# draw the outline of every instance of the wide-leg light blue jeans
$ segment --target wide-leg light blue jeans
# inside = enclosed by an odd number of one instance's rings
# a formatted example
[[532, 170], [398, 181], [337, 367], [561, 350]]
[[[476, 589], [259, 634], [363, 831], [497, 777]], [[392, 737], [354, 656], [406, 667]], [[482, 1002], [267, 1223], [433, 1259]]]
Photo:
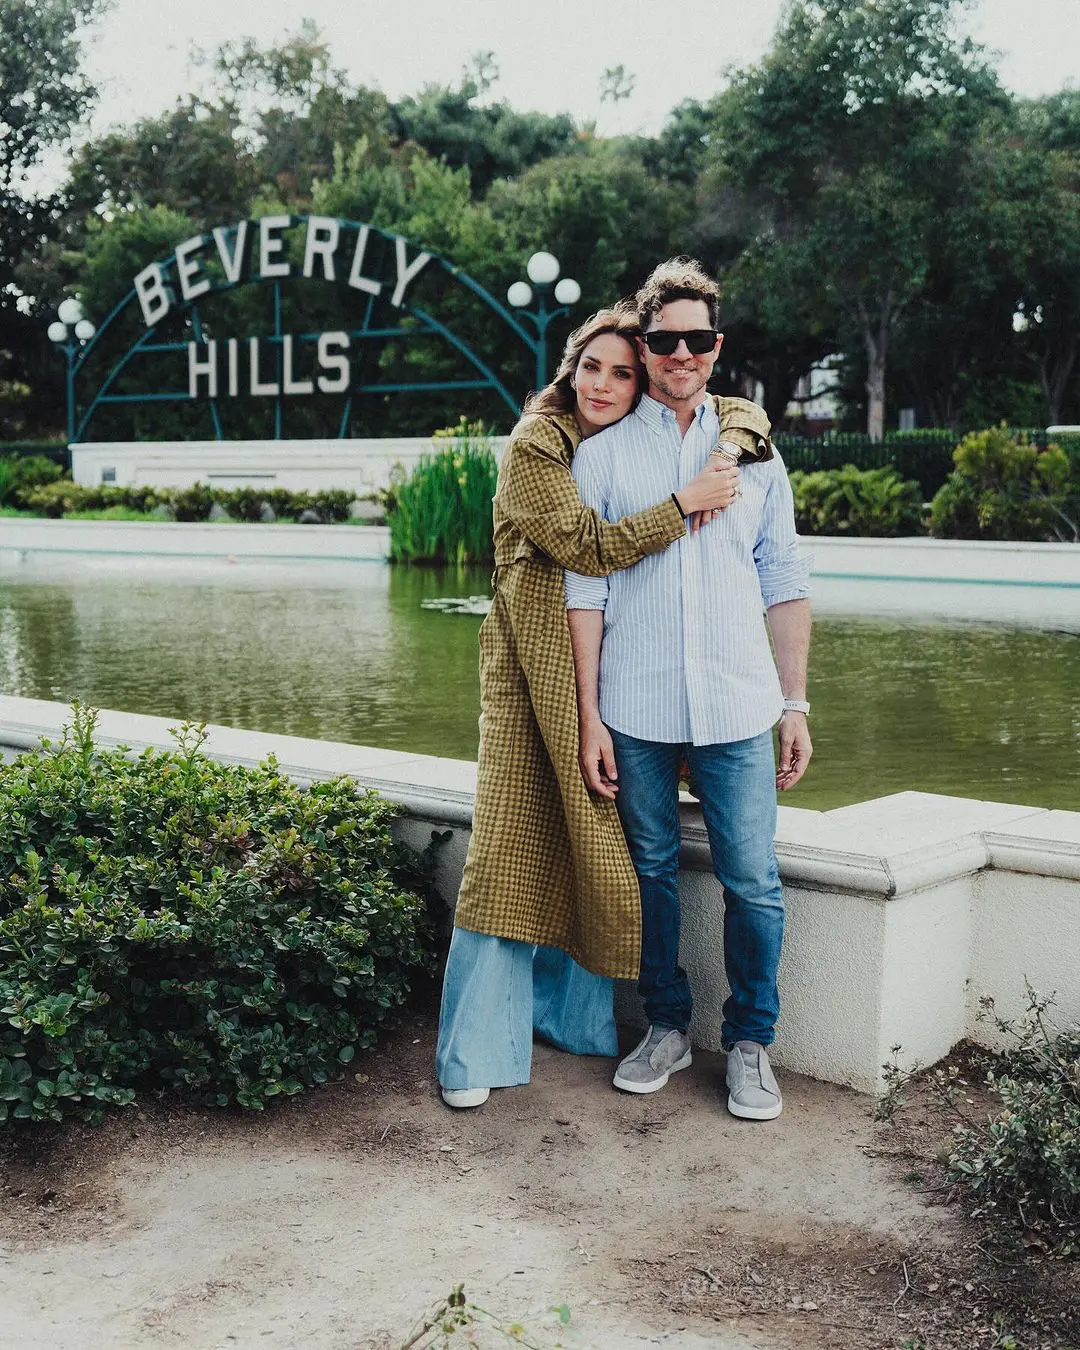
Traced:
[[516, 1086], [530, 1081], [533, 1033], [559, 1048], [577, 1054], [616, 1056], [618, 1045], [613, 1010], [613, 980], [588, 972], [561, 950], [454, 928], [444, 979], [436, 1059], [438, 1083], [445, 1089]]
[[612, 730], [619, 785], [617, 807], [640, 884], [642, 908], [642, 962], [639, 987], [650, 1023], [686, 1031], [692, 1011], [692, 996], [685, 972], [678, 964], [681, 917], [678, 883], [679, 848], [678, 769], [685, 753], [708, 833], [713, 868], [724, 892], [724, 965], [731, 993], [724, 1005], [722, 1036], [725, 1048], [743, 1039], [771, 1045], [780, 1006], [776, 980], [783, 934], [784, 912], [773, 842], [776, 825], [775, 766], [771, 731], [743, 741], [703, 746], [648, 742]]

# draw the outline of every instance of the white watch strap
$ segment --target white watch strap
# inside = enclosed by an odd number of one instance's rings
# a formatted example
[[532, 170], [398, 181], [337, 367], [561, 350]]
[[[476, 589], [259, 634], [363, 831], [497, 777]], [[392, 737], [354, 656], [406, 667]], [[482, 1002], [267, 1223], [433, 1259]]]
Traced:
[[799, 699], [784, 699], [783, 704], [783, 708], [785, 712], [789, 711], [800, 712], [807, 716], [810, 712], [811, 705], [808, 701]]

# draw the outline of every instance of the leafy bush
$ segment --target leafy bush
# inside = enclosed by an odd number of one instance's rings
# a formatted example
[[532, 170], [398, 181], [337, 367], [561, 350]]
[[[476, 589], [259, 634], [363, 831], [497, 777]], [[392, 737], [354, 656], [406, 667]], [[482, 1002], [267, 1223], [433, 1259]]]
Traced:
[[[1056, 1031], [1046, 1021], [1050, 1001], [1028, 989], [1029, 1007], [1018, 1021], [994, 1018], [997, 1027], [1012, 1043], [987, 1074], [987, 1083], [1002, 1102], [1003, 1109], [984, 1126], [967, 1123], [956, 1126], [956, 1142], [950, 1158], [950, 1179], [969, 1188], [980, 1202], [980, 1212], [1037, 1233], [1061, 1255], [1080, 1256], [1080, 1026]], [[992, 1000], [983, 1000], [985, 1012], [993, 1016]]]
[[0, 1121], [97, 1119], [106, 1105], [130, 1102], [138, 1090], [174, 1088], [259, 1110], [269, 1098], [324, 1081], [366, 1045], [406, 999], [413, 976], [433, 966], [432, 924], [418, 890], [427, 884], [419, 861], [391, 841], [391, 807], [344, 778], [302, 790], [281, 774], [272, 759], [254, 769], [216, 763], [198, 754], [203, 732], [189, 725], [179, 729], [173, 753], [148, 751], [135, 758], [93, 745], [95, 715], [76, 705], [73, 721], [60, 743], [0, 767]]
[[62, 479], [20, 491], [19, 504], [30, 510], [52, 518], [58, 518], [75, 511], [101, 510], [108, 506], [125, 503], [111, 498], [108, 486], [92, 486], [77, 484], [69, 479]]
[[[311, 494], [311, 505], [327, 523], [342, 523], [350, 518], [352, 504], [356, 495], [354, 491], [342, 489], [322, 489]], [[294, 506], [294, 514], [298, 512]]]
[[922, 503], [918, 483], [904, 478], [890, 468], [862, 470], [848, 463], [839, 469], [810, 472], [792, 471], [790, 478], [795, 504], [796, 523], [800, 533], [808, 535], [845, 535], [859, 537], [892, 537], [922, 533]]
[[172, 513], [175, 520], [183, 522], [193, 522], [204, 521], [208, 519], [215, 500], [214, 493], [208, 485], [197, 482], [189, 487], [169, 489], [165, 501]]
[[22, 494], [55, 481], [65, 476], [62, 467], [46, 456], [38, 455], [16, 456], [0, 456], [0, 505], [22, 505]]
[[481, 423], [468, 423], [463, 417], [457, 425], [436, 433], [436, 438], [454, 439], [454, 446], [422, 459], [407, 478], [395, 478], [386, 497], [387, 519], [391, 534], [390, 553], [393, 561], [432, 564], [450, 563], [457, 564], [489, 562], [493, 556], [492, 535], [492, 500], [496, 487], [497, 466], [486, 431]]
[[1010, 540], [1079, 540], [1080, 475], [1070, 463], [1069, 456], [1056, 443], [1040, 448], [1021, 434], [1000, 426], [967, 435], [954, 452], [955, 469], [931, 502], [930, 528], [933, 536], [958, 539]]

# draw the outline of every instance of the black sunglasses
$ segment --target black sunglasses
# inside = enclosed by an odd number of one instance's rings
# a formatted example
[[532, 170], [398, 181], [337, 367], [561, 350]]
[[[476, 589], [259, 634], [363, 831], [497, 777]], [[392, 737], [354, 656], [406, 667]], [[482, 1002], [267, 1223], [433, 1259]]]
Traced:
[[718, 334], [714, 329], [700, 329], [684, 331], [678, 331], [657, 329], [642, 333], [642, 339], [652, 354], [664, 356], [673, 355], [681, 340], [685, 341], [688, 351], [694, 355], [701, 355], [712, 350], [717, 340]]

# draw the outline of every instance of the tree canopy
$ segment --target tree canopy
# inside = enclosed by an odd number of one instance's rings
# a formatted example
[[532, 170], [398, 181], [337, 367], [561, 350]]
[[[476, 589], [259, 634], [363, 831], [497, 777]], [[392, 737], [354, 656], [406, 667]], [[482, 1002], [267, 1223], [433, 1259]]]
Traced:
[[[567, 116], [523, 111], [498, 97], [498, 54], [478, 52], [456, 80], [394, 100], [350, 80], [310, 21], [278, 42], [238, 41], [202, 57], [203, 85], [172, 107], [80, 147], [60, 194], [37, 201], [15, 189], [45, 148], [68, 138], [94, 98], [79, 61], [79, 36], [104, 0], [2, 0], [5, 37], [14, 23], [27, 41], [0, 47], [0, 190], [7, 206], [0, 231], [0, 348], [8, 349], [8, 377], [33, 393], [21, 403], [24, 422], [43, 427], [56, 403], [60, 372], [43, 365], [39, 315], [76, 290], [99, 316], [119, 299], [135, 271], [211, 226], [272, 213], [337, 215], [383, 227], [456, 263], [500, 298], [538, 247], [554, 252], [583, 289], [575, 318], [634, 289], [659, 258], [694, 252], [721, 278], [726, 341], [716, 378], [732, 392], [761, 391], [774, 421], [783, 418], [801, 377], [826, 357], [841, 372], [846, 421], [880, 435], [900, 407], [913, 407], [919, 423], [964, 428], [1004, 419], [1022, 423], [1080, 420], [1080, 91], [1021, 101], [1001, 87], [991, 59], [960, 31], [963, 0], [790, 0], [763, 60], [728, 74], [711, 98], [679, 102], [658, 135], [604, 138]], [[523, 396], [531, 380], [531, 359], [467, 298], [445, 293], [442, 312]], [[463, 412], [505, 424], [507, 411], [480, 393], [435, 411], [429, 402], [384, 401], [353, 421], [357, 431], [425, 432]], [[446, 378], [454, 363], [407, 342], [387, 345], [377, 359], [383, 379]], [[615, 66], [604, 73], [603, 96], [618, 103], [633, 86], [634, 73]], [[12, 340], [15, 319], [34, 328], [30, 341]], [[557, 343], [573, 321], [565, 318], [551, 331]]]

